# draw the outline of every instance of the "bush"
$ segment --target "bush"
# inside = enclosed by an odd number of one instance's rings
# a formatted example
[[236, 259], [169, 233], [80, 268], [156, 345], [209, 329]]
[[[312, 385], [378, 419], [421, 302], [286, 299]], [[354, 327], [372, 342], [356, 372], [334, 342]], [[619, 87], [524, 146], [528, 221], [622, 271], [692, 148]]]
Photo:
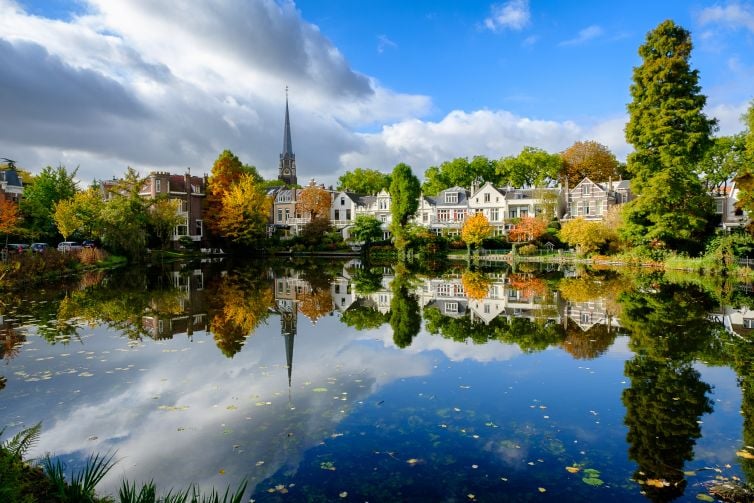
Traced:
[[529, 256], [536, 255], [538, 251], [538, 248], [533, 244], [529, 244], [521, 246], [517, 249], [518, 254], [524, 256]]
[[78, 254], [80, 262], [85, 265], [93, 265], [102, 261], [106, 258], [106, 253], [102, 249], [96, 248], [85, 248], [80, 250]]

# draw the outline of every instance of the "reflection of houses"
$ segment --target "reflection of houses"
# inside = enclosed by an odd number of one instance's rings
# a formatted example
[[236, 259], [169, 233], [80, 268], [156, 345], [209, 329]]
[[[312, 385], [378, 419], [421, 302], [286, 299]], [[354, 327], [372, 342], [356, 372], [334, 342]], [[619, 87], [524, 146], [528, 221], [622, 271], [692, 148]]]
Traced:
[[620, 328], [620, 322], [618, 318], [608, 312], [607, 303], [607, 299], [603, 298], [596, 298], [588, 301], [580, 302], [567, 301], [565, 310], [566, 316], [564, 321], [567, 325], [570, 322], [575, 324], [584, 332], [589, 331], [594, 325], [605, 325], [609, 328]]
[[150, 314], [142, 317], [142, 326], [153, 339], [169, 339], [176, 335], [185, 334], [190, 337], [195, 332], [208, 331], [208, 319], [204, 289], [204, 274], [202, 270], [196, 269], [191, 271], [173, 271], [170, 275], [172, 286], [177, 294], [176, 304], [172, 303], [172, 298], [168, 301], [168, 305], [163, 305], [158, 302], [152, 302]]
[[754, 310], [747, 307], [736, 308], [730, 307], [722, 307], [708, 315], [708, 319], [713, 322], [721, 324], [729, 333], [749, 339], [754, 335]]
[[356, 296], [349, 280], [343, 277], [338, 277], [330, 284], [330, 291], [334, 308], [341, 312], [345, 311], [349, 307], [356, 301]]

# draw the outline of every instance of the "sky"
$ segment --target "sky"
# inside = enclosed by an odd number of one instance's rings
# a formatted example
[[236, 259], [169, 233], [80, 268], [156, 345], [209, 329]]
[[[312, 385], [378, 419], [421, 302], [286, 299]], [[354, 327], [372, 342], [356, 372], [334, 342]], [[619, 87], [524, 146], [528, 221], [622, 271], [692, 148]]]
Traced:
[[275, 178], [283, 140], [285, 88], [289, 87], [290, 116], [300, 184], [312, 179], [333, 186], [341, 174], [358, 167], [390, 171], [397, 162], [407, 162], [420, 178], [428, 167], [456, 157], [516, 155], [526, 145], [558, 153], [578, 140], [595, 140], [609, 147], [622, 160], [630, 150], [623, 133], [633, 68], [641, 63], [637, 52], [648, 32], [667, 18], [690, 30], [694, 44], [691, 65], [699, 70], [702, 92], [708, 97], [706, 113], [719, 121], [719, 134], [733, 134], [744, 128], [739, 118], [754, 97], [754, 1], [678, 1], [572, 2], [512, 0], [502, 2], [425, 0], [404, 1], [266, 0], [0, 0], [0, 156], [14, 159], [19, 166], [37, 172], [46, 165], [76, 168], [82, 182], [122, 175], [128, 165], [146, 174], [152, 170], [206, 174], [221, 151], [230, 149], [245, 163], [255, 165], [265, 178]]

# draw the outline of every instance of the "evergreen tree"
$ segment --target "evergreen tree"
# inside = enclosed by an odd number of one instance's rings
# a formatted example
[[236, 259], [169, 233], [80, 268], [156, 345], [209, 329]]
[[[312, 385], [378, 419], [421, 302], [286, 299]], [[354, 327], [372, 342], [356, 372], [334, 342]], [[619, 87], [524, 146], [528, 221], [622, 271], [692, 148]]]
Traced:
[[658, 247], [692, 248], [694, 243], [698, 243], [713, 209], [711, 198], [707, 196], [694, 170], [711, 143], [711, 134], [716, 124], [702, 113], [707, 98], [700, 92], [698, 71], [690, 69], [689, 60], [692, 48], [691, 33], [667, 19], [648, 34], [645, 44], [638, 49], [643, 63], [634, 69], [631, 89], [632, 101], [628, 106], [630, 118], [626, 128], [626, 139], [636, 149], [628, 156], [627, 170], [632, 176], [632, 189], [639, 197], [627, 207], [625, 236], [635, 244], [647, 244]]
[[390, 192], [391, 198], [392, 230], [395, 237], [395, 247], [402, 251], [406, 246], [405, 227], [411, 217], [416, 211], [418, 207], [418, 199], [421, 193], [421, 188], [419, 180], [413, 173], [410, 166], [400, 163], [394, 167], [391, 176]]

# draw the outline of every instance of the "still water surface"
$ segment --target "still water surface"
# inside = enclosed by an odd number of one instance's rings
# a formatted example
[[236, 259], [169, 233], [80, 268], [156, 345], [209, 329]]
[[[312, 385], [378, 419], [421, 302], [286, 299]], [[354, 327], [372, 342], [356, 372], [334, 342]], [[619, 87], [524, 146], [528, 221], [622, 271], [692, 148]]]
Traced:
[[223, 488], [249, 480], [249, 497], [257, 501], [550, 501], [694, 501], [716, 477], [742, 477], [754, 475], [754, 425], [754, 364], [752, 299], [738, 286], [716, 282], [599, 271], [448, 271], [429, 275], [353, 263], [177, 265], [171, 268], [89, 275], [76, 282], [44, 290], [2, 296], [0, 424], [8, 426], [7, 435], [41, 421], [44, 434], [31, 456], [52, 452], [71, 467], [79, 467], [91, 452], [116, 452], [117, 464], [100, 486], [101, 493], [115, 493], [122, 479], [155, 482], [162, 491], [194, 484]]

